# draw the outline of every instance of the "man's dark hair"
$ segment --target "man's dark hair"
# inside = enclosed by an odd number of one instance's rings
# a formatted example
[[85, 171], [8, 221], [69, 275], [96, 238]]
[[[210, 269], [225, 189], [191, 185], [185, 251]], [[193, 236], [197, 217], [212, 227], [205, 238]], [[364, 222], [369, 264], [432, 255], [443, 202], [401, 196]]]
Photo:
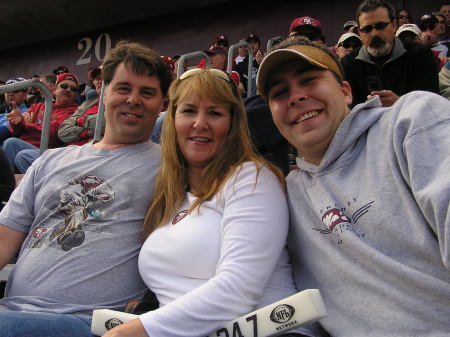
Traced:
[[161, 91], [165, 97], [172, 80], [172, 76], [169, 69], [163, 59], [153, 50], [138, 43], [123, 41], [119, 41], [116, 45], [108, 54], [104, 59], [102, 73], [104, 83], [107, 85], [111, 82], [118, 66], [122, 63], [126, 66], [131, 68], [136, 74], [151, 76], [156, 76], [160, 82]]
[[[330, 51], [328, 47], [320, 43], [314, 42], [306, 38], [302, 37], [291, 37], [273, 46], [267, 53], [268, 54], [275, 50], [284, 49], [293, 46], [301, 45], [310, 46], [320, 49], [326, 53], [334, 59], [339, 68], [341, 74], [344, 74], [341, 64], [335, 55]], [[331, 71], [333, 75], [340, 84], [342, 84], [341, 78], [335, 72]], [[324, 69], [317, 67], [317, 69], [321, 70], [325, 70]], [[315, 67], [312, 64], [311, 67]]]
[[360, 26], [359, 19], [360, 15], [363, 13], [371, 12], [381, 7], [387, 9], [389, 18], [390, 20], [394, 20], [396, 19], [396, 15], [394, 7], [388, 2], [387, 1], [379, 0], [364, 0], [359, 6], [357, 10], [356, 17], [356, 21]]

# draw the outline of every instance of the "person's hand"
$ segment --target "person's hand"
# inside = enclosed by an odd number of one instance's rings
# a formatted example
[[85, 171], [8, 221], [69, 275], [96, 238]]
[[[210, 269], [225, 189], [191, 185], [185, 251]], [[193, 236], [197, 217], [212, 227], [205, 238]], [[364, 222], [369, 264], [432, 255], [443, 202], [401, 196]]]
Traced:
[[23, 117], [15, 101], [14, 101], [11, 103], [12, 107], [12, 111], [6, 115], [10, 123], [10, 124], [17, 125], [21, 123], [23, 118]]
[[129, 321], [110, 330], [101, 337], [149, 337], [144, 328], [140, 320], [141, 319], [134, 319], [130, 321]]
[[261, 64], [262, 60], [264, 56], [264, 54], [260, 51], [262, 50], [258, 50], [256, 53], [255, 58], [257, 63], [260, 64]]
[[372, 91], [369, 96], [368, 94], [368, 99], [370, 99], [377, 95], [379, 96], [383, 107], [389, 107], [393, 105], [400, 97], [396, 95], [393, 91], [389, 90], [381, 90], [379, 91]]
[[26, 113], [22, 114], [23, 119], [26, 124], [32, 123], [32, 117], [28, 112], [24, 112]]

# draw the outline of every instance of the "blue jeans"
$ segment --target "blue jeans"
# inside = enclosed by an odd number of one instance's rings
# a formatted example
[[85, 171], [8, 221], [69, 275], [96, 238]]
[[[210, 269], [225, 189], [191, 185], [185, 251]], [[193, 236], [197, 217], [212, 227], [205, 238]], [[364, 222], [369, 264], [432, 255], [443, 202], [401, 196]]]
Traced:
[[0, 145], [2, 145], [4, 141], [12, 136], [11, 133], [8, 128], [4, 126], [0, 126]]
[[3, 149], [10, 163], [13, 168], [20, 173], [25, 173], [29, 166], [40, 156], [40, 152], [38, 148], [34, 146], [29, 143], [13, 137], [5, 140], [3, 144]]
[[10, 311], [12, 312], [0, 312], [0, 333], [2, 337], [92, 337], [90, 330], [91, 320], [85, 317], [72, 314], [60, 314], [36, 312]]

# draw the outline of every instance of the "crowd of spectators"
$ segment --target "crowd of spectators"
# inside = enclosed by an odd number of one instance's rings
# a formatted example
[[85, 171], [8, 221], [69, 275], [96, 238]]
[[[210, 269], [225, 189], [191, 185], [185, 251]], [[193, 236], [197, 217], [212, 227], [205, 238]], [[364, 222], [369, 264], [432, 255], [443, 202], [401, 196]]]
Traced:
[[[350, 83], [353, 93], [353, 105], [361, 103], [372, 96], [379, 95], [384, 105], [390, 106], [402, 95], [413, 90], [427, 90], [439, 93], [449, 98], [450, 14], [450, 2], [445, 2], [438, 8], [432, 8], [418, 18], [413, 18], [409, 9], [400, 8], [392, 12], [381, 13], [376, 24], [365, 25], [364, 16], [357, 12], [357, 20], [348, 20], [343, 24], [342, 33], [335, 44], [328, 47], [342, 63], [346, 78]], [[43, 82], [56, 100], [56, 93], [73, 96], [74, 101], [70, 112], [58, 116], [53, 108], [49, 148], [67, 145], [81, 145], [93, 139], [97, 116], [102, 79], [101, 69], [97, 67], [88, 69], [88, 83], [79, 83], [75, 75], [70, 73], [68, 67], [63, 65], [55, 67], [51, 73], [39, 75], [35, 74], [29, 77]], [[39, 140], [43, 119], [41, 114], [36, 114], [36, 109], [43, 109], [44, 98], [39, 88], [31, 87], [27, 90], [19, 90], [1, 95], [0, 106], [0, 145], [13, 136], [33, 146], [33, 154], [26, 162], [16, 159], [17, 153], [25, 148], [15, 146], [14, 155], [10, 155], [11, 164], [16, 173], [23, 173], [39, 153], [34, 147], [39, 146]], [[256, 78], [259, 66], [264, 58], [261, 39], [256, 33], [250, 33], [235, 43], [247, 43], [252, 53], [244, 46], [238, 47], [231, 63], [232, 67], [230, 72], [233, 79], [239, 87], [243, 98], [258, 96], [256, 90]], [[312, 41], [326, 44], [322, 24], [317, 18], [302, 16], [292, 20], [290, 26], [286, 25], [287, 38], [304, 37]], [[204, 50], [209, 59], [209, 67], [227, 71], [228, 59], [228, 49], [232, 43], [226, 35], [218, 34]], [[180, 56], [161, 56], [170, 69], [173, 77], [176, 78]], [[164, 108], [156, 124], [152, 140], [159, 143], [159, 135], [164, 117]], [[183, 72], [192, 67], [207, 68], [207, 62], [203, 58], [196, 66], [190, 65], [188, 60], [183, 63]], [[77, 80], [68, 85], [56, 79], [63, 74], [70, 74]], [[35, 136], [32, 140], [17, 131], [25, 129], [35, 127]], [[25, 80], [22, 76], [0, 81], [0, 85], [13, 83]], [[265, 109], [270, 112], [264, 102], [258, 102], [258, 110]], [[248, 100], [249, 111], [254, 106], [255, 98]], [[251, 91], [247, 92], [249, 80], [251, 84]], [[26, 145], [27, 152], [32, 150]], [[279, 165], [285, 169], [284, 163]]]

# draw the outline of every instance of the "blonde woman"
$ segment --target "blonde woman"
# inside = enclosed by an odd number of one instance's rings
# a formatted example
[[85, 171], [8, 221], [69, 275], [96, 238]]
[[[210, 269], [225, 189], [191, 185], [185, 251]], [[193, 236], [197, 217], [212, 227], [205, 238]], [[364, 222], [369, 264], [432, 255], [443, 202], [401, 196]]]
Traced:
[[283, 177], [279, 170], [254, 153], [247, 128], [246, 113], [237, 87], [226, 73], [219, 70], [194, 69], [186, 72], [173, 83], [169, 91], [170, 102], [162, 133], [162, 163], [157, 179], [154, 196], [147, 214], [144, 227], [145, 241], [139, 257], [139, 269], [144, 282], [156, 294], [161, 307], [108, 332], [105, 336], [149, 336], [154, 337], [207, 336], [224, 323], [262, 306], [295, 293], [285, 244], [288, 228], [288, 212], [285, 198]]

